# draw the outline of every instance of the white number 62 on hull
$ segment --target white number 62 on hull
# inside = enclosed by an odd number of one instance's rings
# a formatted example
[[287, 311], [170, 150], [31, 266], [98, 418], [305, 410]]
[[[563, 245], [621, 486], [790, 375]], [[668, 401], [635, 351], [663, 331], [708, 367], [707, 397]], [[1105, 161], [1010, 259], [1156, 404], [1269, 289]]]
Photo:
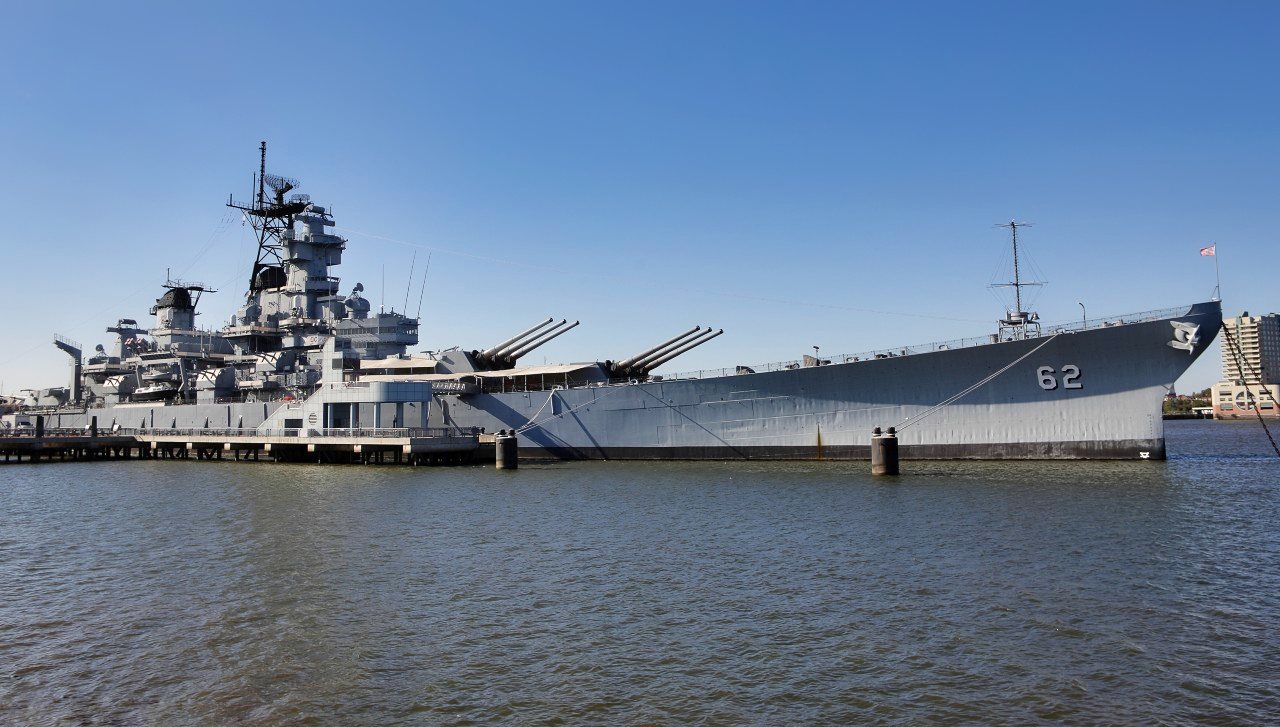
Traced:
[[[1084, 384], [1080, 381], [1081, 373], [1079, 367], [1073, 364], [1066, 364], [1061, 367], [1061, 386], [1065, 389], [1082, 389]], [[1055, 369], [1050, 366], [1040, 366], [1036, 371], [1038, 383], [1042, 389], [1048, 391], [1058, 389], [1059, 383], [1055, 375]]]

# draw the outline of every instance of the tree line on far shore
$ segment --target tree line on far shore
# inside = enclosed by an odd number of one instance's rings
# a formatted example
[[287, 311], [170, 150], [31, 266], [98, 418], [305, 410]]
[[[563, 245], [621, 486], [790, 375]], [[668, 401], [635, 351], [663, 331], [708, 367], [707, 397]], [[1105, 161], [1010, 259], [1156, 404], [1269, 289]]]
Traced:
[[1193, 408], [1208, 407], [1212, 405], [1211, 388], [1207, 388], [1203, 390], [1190, 395], [1170, 395], [1165, 397], [1163, 404], [1163, 412], [1167, 414], [1174, 413], [1190, 413]]

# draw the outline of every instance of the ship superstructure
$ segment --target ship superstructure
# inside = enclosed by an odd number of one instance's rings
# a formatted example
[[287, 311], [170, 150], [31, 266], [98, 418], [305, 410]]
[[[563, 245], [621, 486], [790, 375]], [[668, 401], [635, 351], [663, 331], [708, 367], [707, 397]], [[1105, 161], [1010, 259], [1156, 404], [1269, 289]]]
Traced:
[[[395, 312], [371, 313], [369, 302], [360, 295], [364, 287], [358, 283], [344, 296], [332, 268], [340, 264], [347, 240], [330, 232], [335, 222], [329, 211], [303, 194], [290, 194], [298, 185], [297, 181], [266, 173], [264, 142], [252, 203], [228, 201], [252, 225], [258, 246], [244, 301], [221, 330], [200, 329], [195, 320], [201, 295], [214, 291], [205, 284], [168, 278], [150, 311], [153, 325], [145, 329], [134, 319], [122, 318], [105, 330], [115, 335], [110, 350], [100, 344], [81, 370], [83, 386], [32, 397], [31, 406], [81, 406], [94, 409], [146, 404], [170, 406], [260, 404], [309, 397], [323, 377], [324, 365], [354, 371], [360, 358], [398, 356], [417, 343], [417, 320]], [[77, 358], [79, 345], [60, 338], [60, 348]], [[327, 360], [320, 360], [325, 348], [333, 349]]]
[[243, 303], [219, 331], [197, 328], [196, 308], [207, 285], [167, 278], [149, 329], [126, 317], [106, 329], [115, 339], [82, 362], [79, 344], [60, 338], [58, 344], [73, 360], [72, 386], [28, 392], [24, 409], [49, 416], [51, 426], [83, 426], [93, 417], [104, 426], [135, 428], [254, 428], [290, 431], [401, 427], [450, 427], [516, 431], [523, 455], [569, 458], [866, 458], [872, 428], [896, 426], [903, 457], [1163, 458], [1164, 448], [1160, 403], [1173, 383], [1210, 343], [1222, 324], [1217, 300], [1164, 311], [1063, 326], [1042, 326], [1037, 314], [1024, 308], [1018, 258], [1018, 222], [1009, 223], [1014, 253], [1014, 305], [987, 338], [834, 357], [807, 356], [784, 364], [740, 366], [696, 374], [656, 376], [657, 368], [725, 333], [698, 326], [625, 358], [521, 367], [522, 357], [580, 325], [551, 317], [489, 348], [410, 352], [418, 343], [419, 320], [398, 312], [373, 311], [359, 282], [344, 290], [333, 269], [341, 263], [348, 241], [333, 233], [333, 212], [296, 191], [297, 181], [267, 173], [264, 142], [250, 202], [227, 200], [252, 225], [258, 246]]

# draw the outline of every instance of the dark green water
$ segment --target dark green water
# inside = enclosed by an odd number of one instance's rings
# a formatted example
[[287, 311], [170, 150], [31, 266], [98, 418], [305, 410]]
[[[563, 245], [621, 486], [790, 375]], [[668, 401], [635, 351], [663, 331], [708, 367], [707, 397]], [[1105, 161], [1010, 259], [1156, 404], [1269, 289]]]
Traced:
[[566, 723], [764, 724], [888, 722], [1263, 723], [1280, 721], [1280, 467], [1256, 423], [1168, 422], [1170, 461], [1112, 463], [904, 463], [904, 477], [873, 481], [866, 463], [568, 463], [498, 473], [489, 468], [448, 469], [173, 462], [15, 465], [0, 468], [0, 722], [213, 724]]

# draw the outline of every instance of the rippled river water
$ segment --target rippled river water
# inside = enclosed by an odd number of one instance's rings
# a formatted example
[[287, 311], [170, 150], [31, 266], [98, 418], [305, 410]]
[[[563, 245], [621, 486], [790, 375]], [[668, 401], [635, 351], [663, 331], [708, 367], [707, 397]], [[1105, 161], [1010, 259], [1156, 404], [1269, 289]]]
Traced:
[[906, 463], [898, 480], [872, 480], [867, 463], [568, 463], [519, 469], [284, 465], [186, 461], [12, 465], [0, 469], [0, 721], [19, 723], [476, 723], [480, 722], [756, 724], [900, 722], [1275, 722], [1280, 719], [1280, 466], [1256, 423], [1169, 422], [1169, 462]]

